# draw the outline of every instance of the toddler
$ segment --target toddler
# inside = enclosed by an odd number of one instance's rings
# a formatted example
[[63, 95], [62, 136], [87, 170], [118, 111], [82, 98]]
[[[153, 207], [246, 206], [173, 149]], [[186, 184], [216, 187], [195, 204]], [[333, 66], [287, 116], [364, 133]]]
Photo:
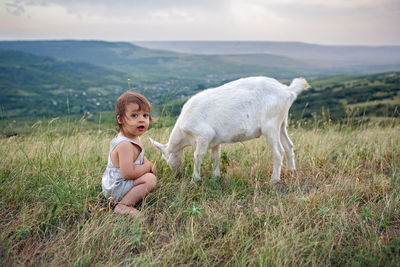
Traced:
[[102, 178], [102, 187], [104, 196], [107, 198], [113, 197], [116, 201], [115, 212], [120, 214], [129, 213], [134, 215], [138, 215], [139, 211], [133, 207], [137, 203], [156, 187], [156, 168], [144, 155], [144, 149], [140, 137], [148, 128], [151, 118], [150, 113], [151, 105], [147, 99], [142, 95], [128, 91], [121, 95], [116, 102], [116, 119], [119, 126], [120, 132], [115, 138], [111, 140], [107, 167]]

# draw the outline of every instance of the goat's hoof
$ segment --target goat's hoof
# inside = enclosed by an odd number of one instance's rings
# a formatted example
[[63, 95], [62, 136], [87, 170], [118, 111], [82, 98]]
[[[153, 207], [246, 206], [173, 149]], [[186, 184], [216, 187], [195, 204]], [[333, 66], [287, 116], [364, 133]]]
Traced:
[[280, 183], [282, 181], [279, 179], [273, 179], [271, 182], [272, 185], [276, 185]]
[[200, 179], [198, 178], [192, 178], [190, 182], [190, 184], [198, 184], [200, 181]]
[[288, 170], [286, 174], [287, 175], [290, 177], [294, 177], [292, 176], [296, 175], [297, 172], [296, 169], [291, 169], [293, 170]]

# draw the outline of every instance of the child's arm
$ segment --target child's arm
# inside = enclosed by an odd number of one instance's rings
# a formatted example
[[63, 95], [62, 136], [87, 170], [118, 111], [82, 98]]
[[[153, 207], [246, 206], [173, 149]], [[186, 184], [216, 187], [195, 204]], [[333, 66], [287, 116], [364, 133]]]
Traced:
[[119, 146], [118, 151], [118, 158], [120, 170], [122, 177], [127, 180], [134, 180], [138, 178], [151, 171], [152, 165], [150, 161], [145, 161], [143, 165], [134, 166], [133, 162], [136, 160], [140, 153], [140, 149], [136, 146], [128, 142], [122, 142], [117, 146]]

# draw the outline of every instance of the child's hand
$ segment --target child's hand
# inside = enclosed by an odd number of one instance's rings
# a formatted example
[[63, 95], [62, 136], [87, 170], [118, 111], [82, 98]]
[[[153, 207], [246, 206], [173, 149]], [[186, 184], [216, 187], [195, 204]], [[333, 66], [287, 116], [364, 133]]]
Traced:
[[155, 175], [157, 171], [156, 168], [155, 164], [152, 164], [151, 173], [153, 173]]
[[156, 168], [154, 164], [145, 157], [144, 158], [144, 164], [148, 164], [149, 166], [149, 172], [155, 174], [156, 174], [157, 170], [156, 172]]

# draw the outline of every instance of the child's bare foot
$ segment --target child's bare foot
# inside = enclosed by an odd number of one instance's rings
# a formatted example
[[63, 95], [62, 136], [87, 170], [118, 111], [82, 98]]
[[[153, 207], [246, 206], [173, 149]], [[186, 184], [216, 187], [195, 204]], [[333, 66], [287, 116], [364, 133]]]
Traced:
[[124, 205], [124, 204], [119, 203], [114, 209], [114, 212], [120, 214], [131, 214], [135, 216], [138, 216], [140, 212], [136, 209], [132, 207]]

